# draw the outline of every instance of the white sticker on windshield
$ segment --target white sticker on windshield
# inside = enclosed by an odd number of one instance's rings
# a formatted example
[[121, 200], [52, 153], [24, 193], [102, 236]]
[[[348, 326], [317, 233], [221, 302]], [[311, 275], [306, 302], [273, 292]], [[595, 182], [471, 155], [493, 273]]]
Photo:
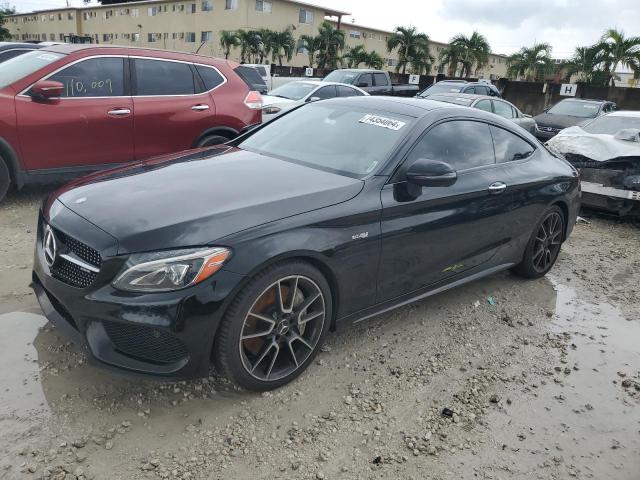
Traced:
[[405, 126], [407, 122], [404, 122], [390, 118], [369, 114], [367, 114], [359, 120], [359, 123], [363, 123], [393, 130], [398, 130]]
[[37, 56], [38, 59], [48, 61], [53, 61], [57, 59], [59, 57], [56, 55], [48, 54], [44, 53]]

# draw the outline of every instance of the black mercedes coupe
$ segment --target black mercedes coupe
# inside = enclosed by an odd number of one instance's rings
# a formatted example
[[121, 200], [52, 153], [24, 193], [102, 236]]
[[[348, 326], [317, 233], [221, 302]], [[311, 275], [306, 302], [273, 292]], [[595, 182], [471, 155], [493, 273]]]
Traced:
[[354, 97], [307, 104], [228, 143], [136, 163], [80, 179], [52, 194], [43, 204], [39, 220], [32, 284], [46, 317], [85, 349], [93, 363], [139, 374], [185, 379], [207, 374], [212, 360], [221, 373], [246, 390], [269, 390], [291, 381], [311, 364], [329, 330], [334, 330], [507, 268], [528, 279], [543, 276], [551, 269], [576, 220], [580, 196], [578, 173], [568, 163], [550, 154], [534, 137], [507, 120], [484, 111], [426, 100], [376, 97]]

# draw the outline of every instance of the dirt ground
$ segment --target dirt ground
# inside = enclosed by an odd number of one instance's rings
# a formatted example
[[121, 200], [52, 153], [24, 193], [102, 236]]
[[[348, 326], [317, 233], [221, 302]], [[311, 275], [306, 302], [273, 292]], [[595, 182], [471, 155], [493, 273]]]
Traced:
[[640, 469], [640, 228], [610, 220], [592, 217], [589, 224], [578, 224], [549, 277], [527, 282], [505, 272], [381, 316], [330, 337], [314, 364], [296, 381], [280, 390], [262, 395], [236, 391], [214, 373], [199, 381], [168, 383], [132, 379], [95, 368], [42, 317], [29, 285], [36, 216], [43, 191], [16, 193], [0, 205], [0, 479], [266, 479], [279, 478], [302, 479], [594, 479], [639, 480]]

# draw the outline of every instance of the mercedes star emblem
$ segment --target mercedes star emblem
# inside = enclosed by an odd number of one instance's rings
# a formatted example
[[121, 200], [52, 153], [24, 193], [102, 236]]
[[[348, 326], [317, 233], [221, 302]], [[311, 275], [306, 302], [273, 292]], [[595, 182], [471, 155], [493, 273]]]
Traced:
[[47, 226], [44, 233], [43, 244], [43, 248], [45, 260], [48, 266], [51, 267], [55, 262], [57, 254], [57, 245], [55, 236], [51, 227]]

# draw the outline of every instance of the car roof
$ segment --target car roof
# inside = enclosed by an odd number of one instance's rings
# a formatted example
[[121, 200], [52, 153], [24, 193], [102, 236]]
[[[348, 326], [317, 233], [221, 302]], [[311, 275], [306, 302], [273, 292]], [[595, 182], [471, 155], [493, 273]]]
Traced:
[[344, 103], [358, 107], [367, 107], [376, 110], [386, 111], [417, 118], [422, 117], [432, 111], [437, 109], [448, 108], [467, 108], [457, 105], [444, 103], [427, 99], [421, 99], [409, 97], [377, 96], [358, 96], [356, 97], [341, 97], [323, 101], [323, 102]]
[[475, 94], [462, 93], [450, 92], [445, 92], [441, 93], [437, 93], [432, 95], [434, 97], [446, 97], [459, 98], [463, 98], [471, 100], [482, 99], [491, 99], [504, 100], [491, 96], [487, 95]]

